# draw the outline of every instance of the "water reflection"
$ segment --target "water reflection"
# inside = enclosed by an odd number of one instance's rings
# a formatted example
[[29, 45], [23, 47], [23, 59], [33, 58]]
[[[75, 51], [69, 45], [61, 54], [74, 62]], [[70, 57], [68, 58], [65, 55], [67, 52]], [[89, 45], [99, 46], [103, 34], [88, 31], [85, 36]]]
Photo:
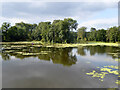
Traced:
[[[11, 46], [7, 46], [7, 48], [4, 48], [2, 51], [1, 55], [3, 60], [11, 60], [10, 56], [11, 58], [11, 56], [15, 56], [15, 58], [23, 59], [29, 57], [37, 57], [41, 60], [43, 60], [50, 61], [50, 59], [53, 63], [66, 65], [68, 66], [71, 66], [72, 64], [76, 64], [77, 59], [76, 58], [76, 54], [72, 55], [74, 54], [72, 52], [73, 48], [51, 48], [39, 47], [41, 48], [35, 47], [31, 47], [25, 46], [27, 47], [20, 47], [19, 45], [19, 48], [11, 48]], [[87, 52], [88, 51], [89, 51], [91, 56], [95, 55], [96, 54], [106, 54], [110, 56], [112, 56], [112, 58], [117, 58], [119, 55], [120, 50], [118, 48], [114, 47], [97, 46], [91, 47], [93, 46], [89, 46], [85, 47], [80, 47], [76, 48], [77, 50], [77, 54], [81, 55], [82, 56], [86, 56]]]
[[[114, 66], [117, 67], [117, 62], [112, 60], [112, 58], [116, 58], [119, 55], [120, 49], [115, 47], [103, 47], [99, 46], [89, 47], [67, 48], [50, 48], [25, 46], [24, 47], [19, 45], [20, 46], [7, 46], [2, 50], [1, 57], [4, 61], [2, 62], [3, 80], [2, 84], [4, 88], [55, 88], [78, 88], [104, 88], [108, 87], [112, 88], [117, 87], [119, 86], [115, 83], [118, 78], [119, 77], [110, 72], [106, 76], [104, 75], [105, 68], [112, 67]], [[96, 72], [89, 76], [93, 70]], [[102, 82], [98, 79], [101, 78]], [[65, 66], [71, 66], [69, 67], [63, 67]], [[106, 58], [107, 59], [109, 60], [107, 62]], [[12, 60], [13, 58], [14, 56], [14, 60]], [[104, 77], [103, 79], [102, 74]], [[109, 69], [105, 69], [107, 70], [109, 70]], [[89, 63], [86, 62], [91, 62]], [[54, 64], [51, 63], [56, 63]]]
[[116, 47], [100, 46], [93, 46], [81, 47], [81, 46], [77, 48], [77, 53], [82, 56], [86, 56], [87, 55], [87, 51], [91, 52], [90, 53], [90, 56], [94, 56], [95, 54], [104, 55], [102, 54], [107, 54], [108, 56], [112, 56], [113, 59], [118, 58], [120, 57], [120, 48]]
[[79, 48], [78, 46], [77, 53], [80, 54], [81, 56], [85, 56], [86, 55], [85, 48], [80, 46]]
[[[61, 48], [33, 48], [27, 47], [23, 49], [4, 49], [1, 54], [3, 60], [9, 60], [11, 59], [10, 56], [15, 56], [15, 58], [23, 59], [29, 57], [37, 57], [41, 60], [45, 60], [48, 61], [52, 60], [53, 63], [67, 65], [67, 66], [71, 66], [71, 65], [76, 63], [77, 59], [76, 60], [76, 55], [72, 55], [72, 48], [63, 48], [65, 49]], [[28, 55], [24, 55], [24, 53], [28, 53]], [[45, 53], [39, 53], [41, 52], [47, 52]], [[32, 55], [33, 53], [35, 55]], [[30, 54], [31, 52], [32, 54]]]
[[7, 53], [1, 53], [2, 59], [5, 60], [9, 60], [10, 58], [9, 54]]

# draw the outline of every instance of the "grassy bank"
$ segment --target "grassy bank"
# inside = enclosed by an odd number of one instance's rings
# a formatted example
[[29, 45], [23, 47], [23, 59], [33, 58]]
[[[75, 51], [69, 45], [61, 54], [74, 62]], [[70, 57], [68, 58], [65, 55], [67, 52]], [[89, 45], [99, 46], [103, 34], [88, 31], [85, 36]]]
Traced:
[[109, 46], [120, 47], [120, 45], [117, 43], [104, 43], [100, 42], [102, 43], [98, 42], [100, 43], [94, 43], [90, 44], [92, 43], [84, 44], [58, 44], [50, 45], [46, 45], [46, 47], [73, 47], [86, 46]]
[[33, 44], [37, 45], [41, 45], [44, 44], [40, 41], [21, 41], [19, 42], [0, 42], [0, 45], [29, 45]]
[[0, 42], [0, 45], [12, 45], [14, 47], [18, 47], [22, 45], [25, 46], [23, 45], [27, 45], [37, 47], [55, 47], [59, 48], [72, 47], [86, 46], [99, 46], [97, 45], [102, 46], [111, 46], [120, 47], [120, 44], [118, 43], [112, 43], [98, 42], [89, 42], [86, 44], [76, 43], [78, 44], [62, 44], [58, 43], [52, 44], [48, 43], [44, 43], [40, 41], [26, 41], [22, 42]]

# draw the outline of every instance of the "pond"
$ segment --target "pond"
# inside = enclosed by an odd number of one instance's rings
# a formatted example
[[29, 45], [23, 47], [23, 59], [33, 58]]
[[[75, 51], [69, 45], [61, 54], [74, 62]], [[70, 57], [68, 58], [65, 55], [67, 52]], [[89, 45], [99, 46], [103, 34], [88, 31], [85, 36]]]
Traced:
[[0, 55], [0, 59], [2, 60], [2, 87], [5, 88], [118, 88], [118, 76], [119, 78], [118, 69], [119, 57], [118, 57], [120, 52], [120, 48], [116, 47], [100, 46], [92, 46], [73, 48], [53, 48], [47, 47], [49, 48], [43, 47], [34, 47], [24, 46], [7, 45], [9, 46], [4, 46]]

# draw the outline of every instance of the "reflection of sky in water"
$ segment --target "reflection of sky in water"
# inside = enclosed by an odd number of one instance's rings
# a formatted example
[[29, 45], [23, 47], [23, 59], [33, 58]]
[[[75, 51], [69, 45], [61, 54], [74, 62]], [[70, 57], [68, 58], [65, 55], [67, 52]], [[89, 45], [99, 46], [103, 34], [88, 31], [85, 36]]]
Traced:
[[96, 52], [96, 54], [92, 56], [90, 55], [90, 51], [85, 49], [84, 52], [85, 50], [86, 55], [85, 56], [81, 56], [81, 55], [77, 53], [77, 48], [73, 49], [72, 51], [77, 57], [77, 63], [85, 62], [89, 62], [93, 65], [98, 67], [102, 67], [108, 65], [118, 65], [118, 63], [119, 62], [115, 61], [114, 60], [110, 55], [109, 57], [106, 53], [102, 54], [97, 54]]
[[[86, 73], [92, 71], [93, 69], [98, 70], [97, 66], [98, 67], [101, 67], [111, 65], [116, 65], [118, 64], [110, 55], [108, 56], [105, 51], [103, 54], [99, 54], [97, 53], [91, 56], [90, 54], [90, 50], [85, 49], [81, 48], [80, 47], [79, 52], [77, 48], [73, 48], [75, 49], [67, 50], [60, 50], [58, 54], [51, 52], [53, 53], [49, 55], [50, 57], [50, 61], [44, 60], [44, 58], [41, 59], [37, 57], [25, 57], [24, 59], [16, 58], [15, 56], [11, 56], [10, 59], [10, 60], [3, 61], [2, 66], [3, 64], [3, 87], [8, 87], [6, 88], [13, 87], [18, 87], [16, 88], [23, 87], [32, 88], [37, 87], [35, 88], [46, 87], [57, 87], [55, 88], [64, 87], [62, 88], [69, 87], [69, 88], [72, 87], [78, 88], [76, 87], [85, 88], [98, 88], [103, 87], [101, 88], [112, 87], [117, 87], [116, 83], [115, 85], [116, 76], [113, 76], [109, 75], [109, 76], [105, 78], [104, 82], [99, 81], [97, 78], [92, 78], [87, 76]], [[75, 61], [74, 60], [73, 56], [76, 55], [76, 58], [77, 60], [75, 64], [71, 62]], [[63, 66], [65, 65], [70, 62], [72, 63], [68, 66]], [[51, 57], [54, 56], [55, 58], [55, 60]], [[66, 59], [67, 59], [65, 62], [63, 61]], [[78, 52], [80, 53], [82, 54], [78, 54]], [[2, 58], [0, 55], [0, 59]], [[54, 61], [55, 63], [52, 62]], [[72, 57], [71, 55], [72, 53]]]

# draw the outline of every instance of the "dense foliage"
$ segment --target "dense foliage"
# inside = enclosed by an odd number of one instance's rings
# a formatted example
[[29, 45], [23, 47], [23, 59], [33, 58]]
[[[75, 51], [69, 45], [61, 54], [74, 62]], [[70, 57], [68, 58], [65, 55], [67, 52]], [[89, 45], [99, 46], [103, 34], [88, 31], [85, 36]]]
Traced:
[[16, 23], [15, 26], [11, 26], [10, 23], [6, 22], [3, 23], [0, 30], [1, 30], [2, 34], [1, 32], [2, 37], [2, 41], [33, 41], [33, 40], [46, 42], [55, 43], [73, 43], [89, 41], [95, 41], [112, 42], [119, 42], [120, 40], [120, 32], [119, 27], [114, 26], [114, 27], [109, 28], [106, 30], [102, 29], [96, 30], [97, 29], [92, 27], [89, 32], [86, 31], [87, 27], [85, 27], [77, 28], [78, 24], [77, 21], [70, 18], [66, 18], [63, 20], [55, 20], [51, 23], [52, 22], [41, 22], [37, 25], [38, 24], [29, 24], [21, 22], [22, 23]]

